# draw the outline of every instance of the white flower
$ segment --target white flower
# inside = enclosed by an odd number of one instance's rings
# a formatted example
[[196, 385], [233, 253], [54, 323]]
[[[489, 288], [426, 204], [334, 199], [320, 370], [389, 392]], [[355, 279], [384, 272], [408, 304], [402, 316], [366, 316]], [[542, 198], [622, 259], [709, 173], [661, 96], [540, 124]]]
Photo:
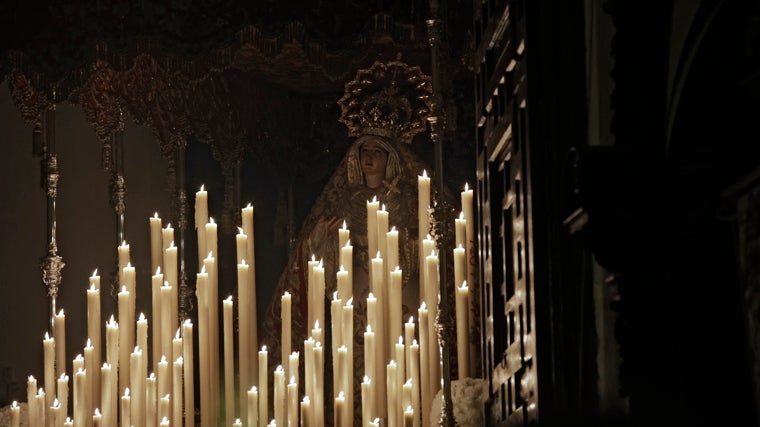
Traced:
[[[451, 389], [454, 418], [458, 427], [481, 427], [485, 426], [484, 413], [484, 404], [488, 397], [488, 384], [486, 380], [467, 377], [463, 379], [457, 380], [451, 382]], [[430, 427], [436, 427], [440, 424], [442, 405], [442, 390], [439, 390], [432, 403], [430, 418], [431, 422]]]

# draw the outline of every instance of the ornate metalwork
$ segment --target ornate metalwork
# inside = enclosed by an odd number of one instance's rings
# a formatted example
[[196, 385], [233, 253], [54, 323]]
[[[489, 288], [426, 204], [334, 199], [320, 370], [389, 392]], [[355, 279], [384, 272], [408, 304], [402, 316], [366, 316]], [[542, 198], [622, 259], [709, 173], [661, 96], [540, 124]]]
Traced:
[[[66, 264], [62, 261], [62, 257], [57, 254], [57, 245], [54, 240], [49, 242], [47, 255], [40, 259], [40, 267], [43, 271], [43, 283], [47, 290], [47, 295], [51, 297], [54, 301], [56, 298], [62, 277], [61, 271]], [[55, 311], [55, 304], [53, 304], [53, 311]]]
[[47, 196], [53, 199], [57, 198], [57, 191], [59, 176], [58, 172], [57, 159], [57, 154], [48, 154], [45, 159], [45, 167], [46, 171], [45, 178], [45, 187]]
[[124, 214], [126, 207], [126, 201], [127, 189], [125, 180], [122, 174], [116, 172], [111, 175], [111, 178], [109, 183], [110, 197], [110, 202], [116, 213], [120, 215]]

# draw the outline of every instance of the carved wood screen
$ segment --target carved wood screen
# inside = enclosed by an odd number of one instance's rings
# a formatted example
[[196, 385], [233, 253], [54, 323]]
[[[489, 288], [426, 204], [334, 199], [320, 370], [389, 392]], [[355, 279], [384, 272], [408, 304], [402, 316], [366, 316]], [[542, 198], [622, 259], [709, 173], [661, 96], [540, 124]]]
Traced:
[[538, 416], [537, 370], [535, 354], [535, 313], [532, 256], [531, 187], [529, 169], [528, 116], [523, 3], [518, 1], [496, 0], [475, 0], [475, 34], [477, 46], [473, 63], [479, 65], [475, 78], [477, 131], [476, 135], [478, 220], [483, 306], [484, 341], [483, 372], [490, 385], [490, 397], [485, 410], [490, 426], [525, 425], [537, 422]]

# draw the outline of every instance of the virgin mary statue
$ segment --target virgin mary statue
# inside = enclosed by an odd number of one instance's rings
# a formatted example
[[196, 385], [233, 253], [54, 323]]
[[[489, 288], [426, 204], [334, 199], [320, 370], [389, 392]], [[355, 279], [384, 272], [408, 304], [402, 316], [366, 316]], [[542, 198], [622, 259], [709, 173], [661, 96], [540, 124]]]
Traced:
[[[410, 149], [413, 137], [426, 129], [430, 109], [431, 79], [416, 66], [410, 66], [399, 60], [385, 62], [375, 62], [370, 68], [359, 70], [355, 79], [346, 84], [344, 96], [338, 101], [342, 111], [339, 121], [347, 126], [349, 136], [355, 139], [313, 206], [299, 233], [297, 243], [282, 274], [263, 319], [259, 337], [275, 357], [270, 358], [270, 373], [278, 363], [284, 366], [288, 363], [282, 351], [282, 296], [287, 292], [291, 297], [290, 342], [283, 347], [300, 352], [299, 378], [304, 379], [304, 341], [311, 337], [315, 325], [309, 323], [309, 310], [322, 310], [325, 325], [321, 325], [321, 347], [325, 349], [324, 366], [324, 406], [328, 414], [333, 403], [332, 368], [331, 341], [333, 337], [330, 326], [332, 300], [339, 297], [344, 305], [350, 298], [353, 308], [353, 386], [355, 423], [361, 422], [360, 378], [364, 375], [364, 343], [371, 262], [377, 253], [370, 253], [371, 239], [368, 229], [368, 203], [377, 201], [378, 209], [387, 211], [389, 228], [398, 232], [398, 267], [402, 273], [402, 311], [403, 319], [416, 312], [421, 300], [418, 283], [419, 257], [418, 177], [430, 169]], [[324, 290], [309, 284], [310, 265], [321, 265], [324, 270]], [[339, 242], [340, 229], [348, 230], [348, 244], [352, 249], [351, 265], [341, 265], [343, 242]], [[342, 270], [350, 271], [351, 283], [338, 294], [337, 273]], [[310, 292], [319, 292], [318, 308], [310, 308]]]

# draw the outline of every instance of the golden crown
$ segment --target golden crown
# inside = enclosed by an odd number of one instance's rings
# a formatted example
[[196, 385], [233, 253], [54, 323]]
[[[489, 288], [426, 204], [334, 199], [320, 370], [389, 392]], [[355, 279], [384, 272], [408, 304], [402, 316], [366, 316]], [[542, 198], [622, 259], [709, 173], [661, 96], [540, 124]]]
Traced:
[[369, 69], [360, 69], [354, 80], [346, 83], [344, 95], [338, 102], [342, 112], [339, 121], [348, 127], [349, 136], [376, 135], [398, 139], [410, 144], [414, 135], [425, 129], [431, 106], [430, 96], [432, 95], [431, 78], [423, 73], [419, 66], [410, 66], [398, 59], [386, 62], [376, 61]]

